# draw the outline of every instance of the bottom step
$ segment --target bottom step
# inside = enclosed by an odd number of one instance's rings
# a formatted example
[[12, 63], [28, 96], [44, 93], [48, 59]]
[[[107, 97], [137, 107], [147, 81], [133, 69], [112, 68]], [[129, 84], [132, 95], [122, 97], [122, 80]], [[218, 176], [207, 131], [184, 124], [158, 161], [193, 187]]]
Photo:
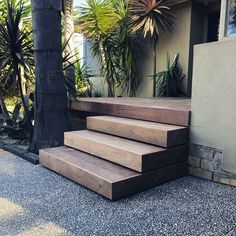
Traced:
[[156, 186], [183, 176], [187, 174], [187, 163], [180, 163], [156, 170], [155, 170], [141, 174], [137, 172], [99, 158], [65, 146], [61, 147], [40, 150], [39, 157], [40, 163], [44, 166], [76, 182], [108, 198], [112, 200], [116, 200], [142, 190]]

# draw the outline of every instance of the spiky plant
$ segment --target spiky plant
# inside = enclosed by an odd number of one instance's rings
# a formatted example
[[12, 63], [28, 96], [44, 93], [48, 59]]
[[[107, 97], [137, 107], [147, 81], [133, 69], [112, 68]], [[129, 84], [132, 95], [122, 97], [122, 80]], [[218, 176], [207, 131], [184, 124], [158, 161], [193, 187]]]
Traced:
[[8, 9], [7, 14], [4, 18], [4, 23], [0, 21], [0, 70], [2, 78], [5, 84], [11, 84], [19, 89], [19, 91], [24, 109], [25, 114], [27, 122], [27, 129], [32, 135], [32, 126], [29, 113], [29, 110], [25, 100], [22, 88], [22, 82], [21, 69], [24, 69], [24, 72], [32, 75], [32, 71], [34, 67], [33, 43], [31, 35], [32, 32], [27, 30], [27, 28], [20, 29], [22, 18], [24, 11], [23, 5], [21, 5], [16, 8], [14, 6], [14, 2], [8, 1]]
[[133, 0], [130, 7], [130, 11], [132, 15], [131, 17], [132, 31], [137, 32], [142, 31], [143, 38], [150, 37], [153, 39], [153, 64], [154, 62], [153, 71], [153, 96], [156, 97], [156, 76], [157, 72], [156, 63], [156, 58], [157, 42], [161, 31], [170, 31], [173, 29], [175, 18], [172, 13], [170, 8], [165, 4], [166, 0]]
[[171, 62], [170, 55], [171, 54], [167, 53], [166, 66], [166, 70], [161, 72], [157, 73], [156, 96], [161, 97], [173, 97], [186, 96], [186, 92], [184, 87], [182, 83], [185, 77], [180, 66], [178, 62], [179, 55], [177, 54], [176, 54], [172, 63]]

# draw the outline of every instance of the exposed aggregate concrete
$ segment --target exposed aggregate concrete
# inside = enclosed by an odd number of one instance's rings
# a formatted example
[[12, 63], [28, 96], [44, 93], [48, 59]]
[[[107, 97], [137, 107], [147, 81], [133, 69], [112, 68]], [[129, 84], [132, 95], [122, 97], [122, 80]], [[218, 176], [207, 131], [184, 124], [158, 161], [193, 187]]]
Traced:
[[219, 236], [225, 235], [236, 236], [236, 188], [207, 181], [192, 177], [186, 177], [143, 192], [115, 202], [110, 201], [91, 191], [86, 189], [39, 165], [34, 165], [10, 153], [0, 150], [0, 235], [41, 236], [64, 236], [68, 235], [89, 236], [93, 235], [100, 236], [158, 235], [176, 236], [199, 235], [206, 236], [210, 235]]

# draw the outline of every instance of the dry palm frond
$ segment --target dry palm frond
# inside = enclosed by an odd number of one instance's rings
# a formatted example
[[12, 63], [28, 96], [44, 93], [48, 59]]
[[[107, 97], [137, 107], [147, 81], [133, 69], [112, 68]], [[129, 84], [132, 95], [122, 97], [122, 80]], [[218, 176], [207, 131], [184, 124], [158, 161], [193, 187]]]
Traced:
[[131, 3], [130, 9], [132, 16], [131, 15], [132, 32], [136, 32], [142, 29], [144, 37], [146, 37], [149, 35], [152, 37], [158, 38], [160, 30], [160, 29], [164, 31], [167, 30], [167, 31], [171, 31], [173, 27], [175, 19], [173, 15], [170, 10], [170, 8], [164, 5], [166, 1], [162, 0], [133, 0], [132, 5]]

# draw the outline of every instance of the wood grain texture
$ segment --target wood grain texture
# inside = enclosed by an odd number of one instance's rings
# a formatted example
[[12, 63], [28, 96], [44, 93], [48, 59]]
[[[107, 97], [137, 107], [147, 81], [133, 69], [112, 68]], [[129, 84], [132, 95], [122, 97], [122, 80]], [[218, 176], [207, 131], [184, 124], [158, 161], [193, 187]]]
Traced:
[[80, 131], [66, 132], [64, 141], [65, 145], [76, 149], [99, 157], [126, 167], [139, 172], [144, 172], [161, 167], [186, 160], [188, 153], [188, 145], [182, 145], [174, 148], [166, 149], [159, 147], [130, 140], [118, 137], [96, 132], [91, 131], [87, 130]]
[[171, 147], [188, 143], [188, 127], [177, 126], [165, 124], [146, 121], [132, 119], [119, 117], [109, 116], [95, 116], [91, 117], [87, 117], [87, 129], [101, 132], [131, 139], [163, 147]]
[[108, 198], [112, 200], [116, 200], [131, 194], [172, 180], [183, 176], [187, 174], [187, 166], [186, 162], [180, 163], [156, 170], [141, 174], [131, 170], [82, 152], [73, 149], [68, 147], [59, 147], [55, 148], [40, 150], [39, 157], [40, 163], [44, 166], [76, 182]]
[[186, 99], [152, 98], [101, 98], [81, 98], [79, 102], [75, 101], [72, 101], [71, 108], [73, 110], [109, 115], [150, 121], [171, 124], [185, 126], [189, 126], [190, 119], [190, 115], [191, 99]]

